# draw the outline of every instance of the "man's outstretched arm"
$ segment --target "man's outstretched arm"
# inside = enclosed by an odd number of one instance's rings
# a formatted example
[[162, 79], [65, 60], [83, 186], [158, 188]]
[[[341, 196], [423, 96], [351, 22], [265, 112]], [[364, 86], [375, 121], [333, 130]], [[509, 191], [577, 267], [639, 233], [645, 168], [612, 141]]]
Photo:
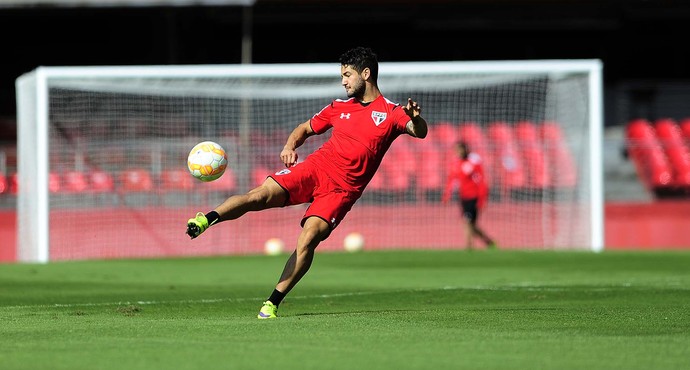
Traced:
[[297, 162], [298, 156], [296, 149], [302, 145], [308, 137], [315, 134], [310, 125], [310, 121], [306, 121], [296, 127], [288, 137], [286, 144], [280, 154], [280, 157], [286, 167], [291, 167]]

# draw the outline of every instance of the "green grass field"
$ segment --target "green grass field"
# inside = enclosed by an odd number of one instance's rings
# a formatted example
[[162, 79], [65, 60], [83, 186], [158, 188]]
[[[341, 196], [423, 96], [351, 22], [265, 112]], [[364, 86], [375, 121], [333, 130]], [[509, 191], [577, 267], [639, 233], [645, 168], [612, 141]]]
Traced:
[[622, 252], [436, 251], [385, 251], [355, 253], [318, 252], [312, 269], [282, 304], [276, 321], [255, 319], [262, 302], [273, 288], [286, 257], [246, 256], [182, 259], [58, 262], [45, 265], [0, 264], [0, 369], [472, 369], [690, 369], [690, 252]]

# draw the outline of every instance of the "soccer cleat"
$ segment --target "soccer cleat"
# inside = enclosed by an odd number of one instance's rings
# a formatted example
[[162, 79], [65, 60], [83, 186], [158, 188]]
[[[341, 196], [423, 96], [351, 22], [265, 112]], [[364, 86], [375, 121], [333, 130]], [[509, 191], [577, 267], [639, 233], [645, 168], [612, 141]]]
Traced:
[[277, 313], [278, 307], [271, 302], [269, 301], [265, 301], [259, 312], [257, 316], [258, 319], [266, 319], [275, 318], [277, 317]]
[[205, 231], [209, 227], [208, 220], [202, 212], [198, 212], [195, 217], [188, 220], [186, 234], [190, 236], [192, 240], [197, 237]]

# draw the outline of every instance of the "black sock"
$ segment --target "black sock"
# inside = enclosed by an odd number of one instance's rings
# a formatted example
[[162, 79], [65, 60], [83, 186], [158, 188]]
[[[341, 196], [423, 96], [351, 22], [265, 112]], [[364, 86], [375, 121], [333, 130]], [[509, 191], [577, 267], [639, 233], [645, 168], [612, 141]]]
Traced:
[[284, 298], [286, 294], [281, 292], [276, 289], [275, 288], [268, 300], [276, 306], [278, 306]]
[[209, 225], [210, 226], [214, 224], [219, 221], [219, 214], [215, 211], [211, 211], [204, 216], [207, 218]]

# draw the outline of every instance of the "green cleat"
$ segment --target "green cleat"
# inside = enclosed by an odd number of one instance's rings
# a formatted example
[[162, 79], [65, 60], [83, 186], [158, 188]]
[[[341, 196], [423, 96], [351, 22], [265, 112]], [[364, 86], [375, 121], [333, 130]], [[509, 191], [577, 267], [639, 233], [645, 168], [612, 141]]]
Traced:
[[208, 220], [202, 212], [198, 212], [195, 217], [188, 220], [186, 234], [190, 236], [192, 240], [197, 237], [205, 231], [209, 227]]
[[269, 301], [265, 301], [257, 316], [258, 319], [266, 319], [275, 318], [277, 317], [277, 313], [278, 307], [271, 302]]

